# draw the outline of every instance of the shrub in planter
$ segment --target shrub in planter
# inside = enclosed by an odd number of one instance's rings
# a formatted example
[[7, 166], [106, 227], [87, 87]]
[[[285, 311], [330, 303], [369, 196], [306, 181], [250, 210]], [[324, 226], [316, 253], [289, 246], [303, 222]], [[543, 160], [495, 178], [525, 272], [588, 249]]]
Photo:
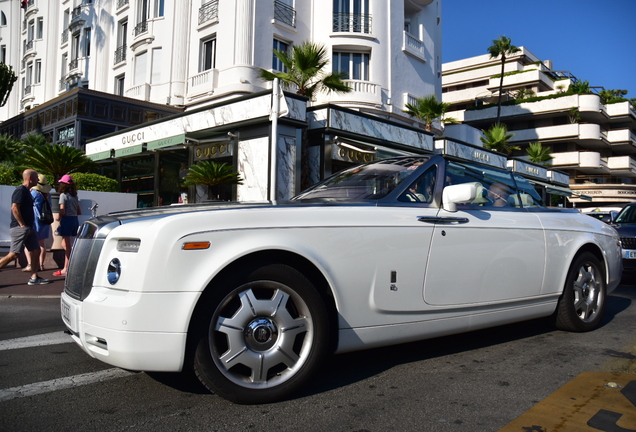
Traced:
[[98, 174], [88, 173], [71, 173], [78, 190], [109, 192], [119, 192], [120, 190], [119, 185], [117, 181]]

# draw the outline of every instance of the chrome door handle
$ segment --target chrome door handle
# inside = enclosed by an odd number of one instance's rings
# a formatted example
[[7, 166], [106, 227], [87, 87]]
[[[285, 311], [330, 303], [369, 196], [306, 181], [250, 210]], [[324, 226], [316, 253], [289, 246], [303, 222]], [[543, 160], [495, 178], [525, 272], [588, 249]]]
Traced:
[[417, 216], [417, 220], [421, 222], [432, 223], [449, 224], [453, 224], [468, 223], [470, 219], [461, 217], [450, 217], [428, 216]]

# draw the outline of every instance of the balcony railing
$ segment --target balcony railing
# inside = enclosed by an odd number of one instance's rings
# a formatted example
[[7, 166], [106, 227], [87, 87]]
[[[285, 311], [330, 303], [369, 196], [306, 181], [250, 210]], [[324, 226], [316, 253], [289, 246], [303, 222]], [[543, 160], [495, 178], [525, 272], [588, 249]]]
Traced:
[[62, 32], [61, 39], [61, 44], [64, 44], [68, 42], [69, 37], [69, 33], [66, 29]]
[[124, 44], [116, 49], [115, 53], [114, 64], [117, 64], [126, 60], [126, 52], [127, 46]]
[[30, 40], [26, 42], [25, 48], [25, 52], [27, 52], [33, 49], [34, 47], [34, 41], [32, 40]]
[[82, 6], [80, 5], [72, 9], [71, 16], [71, 21], [76, 19], [80, 17], [81, 16], [81, 12]]
[[117, 9], [120, 9], [129, 4], [129, 0], [117, 0]]
[[32, 89], [31, 85], [26, 85], [23, 92], [23, 96], [31, 95]]
[[370, 14], [335, 13], [334, 13], [333, 16], [333, 32], [353, 32], [369, 34], [371, 33], [372, 18]]
[[67, 83], [65, 78], [63, 78], [59, 80], [59, 91], [65, 91]]
[[279, 22], [286, 24], [292, 27], [295, 27], [296, 21], [296, 13], [295, 9], [282, 2], [278, 0], [275, 0], [274, 5], [274, 19]]
[[425, 60], [425, 55], [424, 42], [416, 37], [405, 31], [403, 33], [403, 51], [422, 60]]
[[218, 20], [218, 0], [212, 0], [202, 5], [199, 9], [199, 13], [198, 24], [200, 25], [209, 21], [214, 21]]
[[79, 64], [77, 57], [76, 59], [72, 59], [69, 63], [69, 70], [74, 70], [78, 68], [78, 64]]
[[143, 21], [139, 22], [134, 28], [133, 32], [134, 36], [138, 36], [139, 35], [147, 32], [148, 30], [148, 21]]

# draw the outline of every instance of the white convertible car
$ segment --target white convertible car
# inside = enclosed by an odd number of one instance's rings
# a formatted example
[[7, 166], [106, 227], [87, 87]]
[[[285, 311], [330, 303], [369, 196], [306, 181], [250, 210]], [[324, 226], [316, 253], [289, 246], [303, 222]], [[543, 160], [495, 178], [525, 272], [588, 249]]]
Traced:
[[436, 154], [386, 159], [345, 170], [285, 203], [229, 203], [177, 206], [117, 213], [95, 218], [83, 224], [73, 251], [61, 304], [62, 316], [75, 341], [91, 356], [121, 368], [143, 371], [173, 371], [192, 370], [211, 391], [238, 403], [270, 402], [288, 397], [312, 376], [326, 355], [402, 343], [541, 317], [550, 317], [559, 329], [588, 332], [602, 321], [607, 296], [619, 283], [622, 267], [620, 243], [616, 231], [606, 224], [575, 211], [544, 208], [530, 182], [517, 174], [481, 165], [450, 160]]

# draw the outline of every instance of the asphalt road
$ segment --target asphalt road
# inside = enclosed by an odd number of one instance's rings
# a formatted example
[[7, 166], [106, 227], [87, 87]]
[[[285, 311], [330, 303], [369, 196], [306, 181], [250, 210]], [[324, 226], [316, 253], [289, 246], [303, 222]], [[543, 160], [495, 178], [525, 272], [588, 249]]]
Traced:
[[[112, 368], [87, 356], [63, 333], [64, 327], [59, 316], [59, 298], [0, 298], [0, 431], [124, 430], [149, 431], [496, 431], [614, 431], [636, 431], [636, 404], [622, 407], [611, 401], [604, 411], [619, 410], [620, 419], [610, 429], [611, 418], [595, 428], [585, 424], [604, 403], [583, 378], [589, 373], [605, 372], [624, 385], [636, 379], [636, 305], [636, 286], [621, 286], [608, 300], [608, 311], [602, 327], [591, 333], [575, 334], [554, 330], [546, 321], [538, 320], [461, 335], [337, 356], [330, 359], [320, 374], [294, 399], [274, 404], [247, 406], [236, 405], [206, 392], [200, 385], [177, 374], [132, 373]], [[560, 418], [557, 430], [536, 412], [549, 405], [549, 417]], [[593, 390], [596, 405], [582, 407], [585, 390]], [[614, 396], [628, 400], [624, 389], [613, 391]]]

